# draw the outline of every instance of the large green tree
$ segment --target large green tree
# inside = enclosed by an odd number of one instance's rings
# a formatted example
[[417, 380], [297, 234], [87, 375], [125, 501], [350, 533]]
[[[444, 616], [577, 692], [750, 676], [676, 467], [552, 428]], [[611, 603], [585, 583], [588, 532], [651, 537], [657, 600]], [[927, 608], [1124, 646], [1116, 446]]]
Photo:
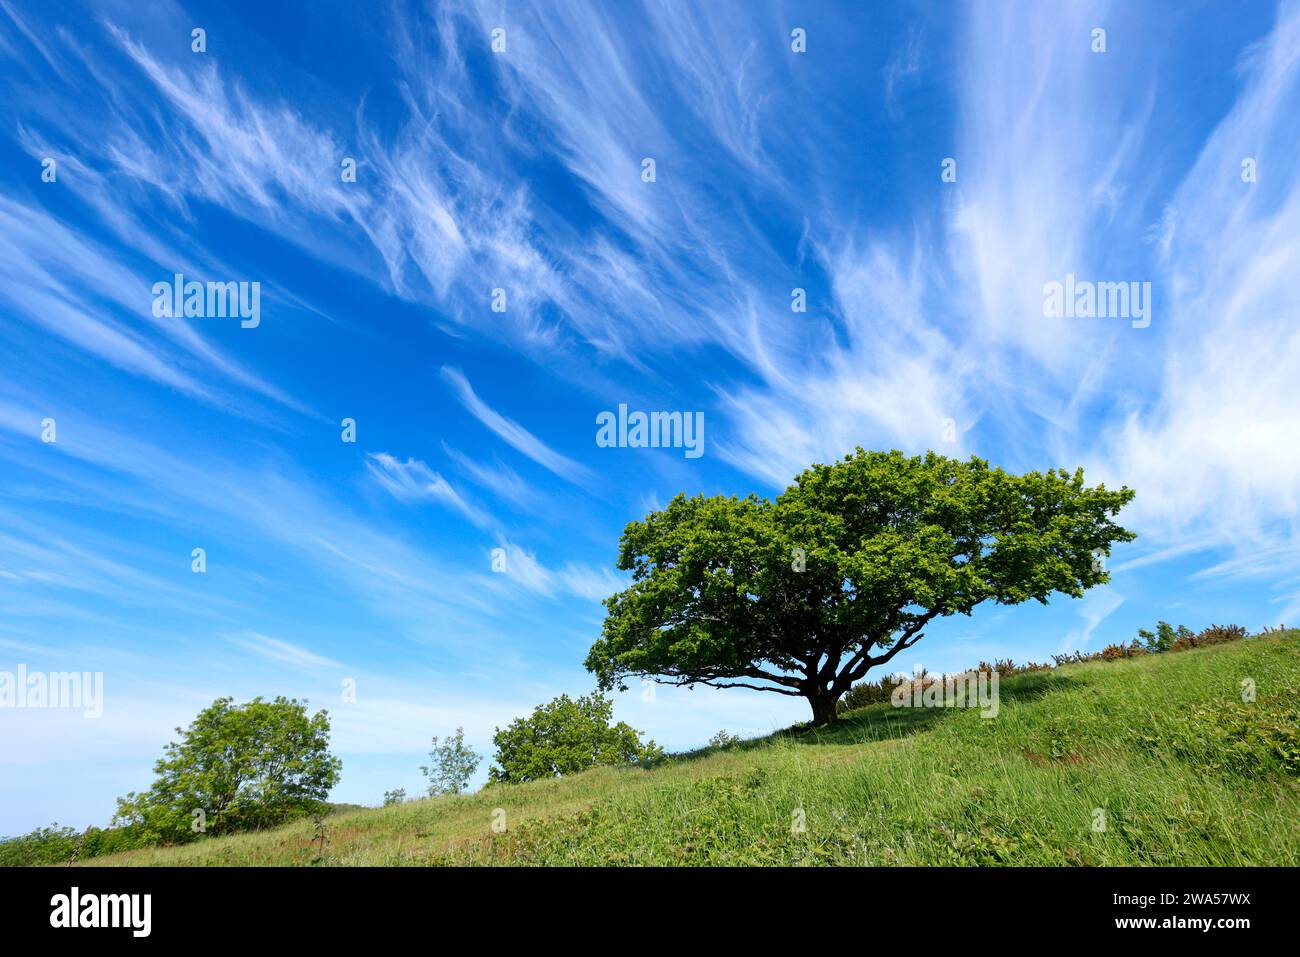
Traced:
[[606, 600], [606, 622], [585, 663], [606, 690], [630, 676], [649, 676], [664, 684], [751, 688], [807, 698], [817, 725], [835, 720], [837, 699], [857, 680], [920, 640], [924, 626], [940, 616], [969, 613], [983, 601], [1014, 604], [1060, 592], [1079, 598], [1085, 589], [1110, 580], [1102, 560], [1113, 544], [1136, 537], [1111, 520], [1135, 493], [1084, 484], [1082, 469], [1010, 474], [979, 459], [957, 460], [933, 453], [909, 457], [900, 452], [866, 452], [859, 448], [839, 462], [809, 467], [777, 498], [678, 495], [663, 509], [625, 527], [618, 567], [634, 572], [631, 586]]
[[325, 810], [325, 798], [340, 776], [341, 762], [328, 752], [329, 722], [326, 710], [308, 716], [305, 702], [279, 697], [269, 702], [259, 697], [239, 706], [226, 696], [202, 711], [186, 729], [176, 728], [181, 740], [169, 743], [155, 767], [156, 781], [147, 792], [120, 797], [115, 823], [141, 828], [163, 842], [185, 841], [201, 833], [224, 833], [279, 824], [293, 817]]

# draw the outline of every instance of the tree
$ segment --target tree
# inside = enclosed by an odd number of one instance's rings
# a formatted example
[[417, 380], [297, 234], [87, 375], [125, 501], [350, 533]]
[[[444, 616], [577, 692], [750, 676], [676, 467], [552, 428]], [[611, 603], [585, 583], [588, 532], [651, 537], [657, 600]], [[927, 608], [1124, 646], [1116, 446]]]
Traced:
[[383, 806], [386, 807], [397, 805], [406, 801], [406, 791], [402, 788], [385, 791], [383, 797]]
[[422, 766], [421, 770], [429, 779], [428, 792], [430, 796], [462, 793], [481, 761], [481, 756], [465, 745], [463, 739], [463, 728], [458, 727], [455, 734], [440, 745], [438, 736], [433, 736], [429, 766]]
[[200, 833], [223, 833], [275, 825], [294, 817], [326, 811], [325, 797], [340, 777], [341, 761], [328, 753], [329, 723], [326, 710], [308, 717], [305, 702], [280, 697], [268, 702], [259, 697], [238, 707], [226, 696], [202, 711], [186, 729], [175, 728], [182, 740], [167, 744], [163, 757], [154, 765], [158, 778], [148, 792], [120, 797], [115, 822], [142, 829], [167, 842], [188, 840]]
[[1139, 629], [1138, 634], [1142, 641], [1146, 651], [1153, 653], [1168, 651], [1178, 639], [1190, 639], [1194, 634], [1185, 626], [1181, 625], [1176, 628], [1162, 620], [1157, 623], [1157, 630], [1154, 634], [1146, 629]]
[[709, 746], [721, 749], [727, 749], [735, 747], [741, 740], [740, 736], [729, 733], [724, 728], [713, 735], [709, 740]]
[[619, 568], [634, 572], [631, 586], [606, 600], [605, 626], [585, 661], [604, 691], [638, 674], [666, 684], [750, 688], [808, 699], [816, 726], [835, 720], [837, 699], [856, 681], [919, 641], [926, 624], [943, 615], [966, 614], [986, 599], [1003, 605], [1046, 599], [1055, 590], [1078, 598], [1088, 588], [1110, 580], [1101, 560], [1113, 544], [1136, 537], [1110, 520], [1135, 493], [1084, 486], [1082, 470], [1009, 474], [975, 457], [963, 462], [932, 453], [914, 457], [859, 449], [832, 465], [812, 465], [775, 499], [677, 495], [666, 508], [627, 525], [620, 543]]
[[611, 726], [612, 702], [600, 695], [583, 696], [574, 700], [563, 694], [547, 704], [538, 706], [530, 717], [517, 719], [505, 729], [498, 729], [493, 739], [497, 749], [496, 764], [489, 772], [490, 782], [521, 782], [575, 773], [595, 766], [644, 764], [662, 758], [664, 752], [651, 740], [642, 745], [639, 732], [623, 722]]

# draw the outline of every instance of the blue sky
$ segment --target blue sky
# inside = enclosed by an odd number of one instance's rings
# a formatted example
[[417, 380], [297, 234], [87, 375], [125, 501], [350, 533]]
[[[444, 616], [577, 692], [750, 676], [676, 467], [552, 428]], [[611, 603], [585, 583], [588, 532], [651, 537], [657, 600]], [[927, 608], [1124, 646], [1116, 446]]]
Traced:
[[[981, 455], [1010, 470], [1083, 465], [1089, 478], [1138, 490], [1124, 522], [1141, 536], [1112, 555], [1113, 583], [1086, 596], [940, 622], [897, 665], [957, 669], [994, 656], [1029, 660], [1127, 638], [1159, 618], [1196, 627], [1229, 620], [1254, 628], [1300, 618], [1296, 507], [1300, 486], [1300, 180], [1300, 5], [1289, 3], [945, 4], [589, 3], [305, 4], [0, 3], [0, 670], [103, 671], [104, 714], [0, 708], [0, 834], [48, 823], [106, 824], [116, 796], [145, 786], [171, 732], [217, 696], [296, 695], [330, 711], [344, 774], [334, 799], [375, 804], [389, 787], [418, 792], [429, 737], [457, 727], [486, 755], [493, 729], [558, 694], [593, 688], [581, 663], [600, 626], [622, 526], [679, 493], [776, 494], [800, 469], [862, 447]], [[720, 728], [754, 735], [807, 718], [804, 702], [756, 692], [634, 688], [617, 699], [616, 714], [672, 749], [699, 745]], [[596, 415], [618, 408], [704, 413], [705, 451], [597, 447]], [[154, 316], [152, 286], [180, 272], [189, 280], [260, 282], [260, 319]], [[1066, 278], [1151, 284], [1151, 321], [1044, 316], [1043, 287]], [[794, 288], [806, 289], [807, 312], [791, 311]]]

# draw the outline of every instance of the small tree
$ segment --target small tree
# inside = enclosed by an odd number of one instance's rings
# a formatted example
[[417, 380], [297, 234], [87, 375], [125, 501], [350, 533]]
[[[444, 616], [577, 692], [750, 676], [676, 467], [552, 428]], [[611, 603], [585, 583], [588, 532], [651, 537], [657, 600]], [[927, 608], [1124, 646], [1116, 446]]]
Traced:
[[963, 462], [932, 453], [908, 458], [900, 452], [864, 452], [861, 448], [840, 462], [808, 468], [777, 499], [677, 495], [667, 507], [625, 527], [618, 566], [633, 573], [633, 585], [608, 599], [604, 629], [585, 661], [604, 691], [631, 676], [648, 676], [667, 684], [750, 688], [808, 699], [817, 726], [835, 720], [837, 700], [872, 668], [885, 664], [920, 640], [923, 628], [937, 617], [969, 613], [983, 601], [1014, 604], [1060, 592], [1074, 597], [1110, 579], [1099, 557], [1135, 535], [1110, 521], [1135, 493], [1084, 486], [1082, 470], [1009, 474], [975, 457]]
[[611, 726], [612, 702], [599, 694], [572, 699], [563, 694], [547, 704], [538, 706], [530, 717], [517, 719], [504, 730], [498, 729], [494, 737], [497, 764], [489, 770], [491, 782], [517, 782], [549, 778], [578, 772], [595, 766], [641, 764], [662, 758], [664, 752], [651, 740], [642, 745], [639, 732], [623, 722]]
[[1167, 651], [1180, 639], [1185, 641], [1194, 635], [1186, 626], [1180, 625], [1176, 629], [1169, 623], [1162, 620], [1157, 623], [1157, 629], [1154, 634], [1146, 629], [1139, 629], [1138, 634], [1147, 652], [1158, 653]]
[[385, 792], [383, 798], [383, 806], [387, 807], [399, 804], [405, 802], [406, 798], [406, 793], [404, 789], [400, 788], [391, 790]]
[[455, 734], [440, 744], [437, 736], [432, 737], [432, 749], [429, 754], [430, 764], [420, 769], [429, 779], [428, 792], [430, 796], [462, 793], [481, 761], [481, 757], [463, 743], [463, 728], [458, 727]]
[[186, 841], [202, 833], [224, 834], [239, 830], [273, 826], [294, 817], [326, 811], [325, 797], [338, 780], [342, 763], [328, 752], [329, 722], [326, 710], [309, 717], [305, 702], [280, 697], [268, 702], [259, 697], [238, 707], [225, 696], [200, 713], [187, 729], [176, 728], [181, 741], [169, 743], [154, 769], [158, 778], [147, 792], [119, 798], [115, 823], [138, 828], [166, 842]]
[[722, 729], [713, 735], [709, 740], [709, 745], [719, 749], [729, 749], [740, 743], [740, 737]]

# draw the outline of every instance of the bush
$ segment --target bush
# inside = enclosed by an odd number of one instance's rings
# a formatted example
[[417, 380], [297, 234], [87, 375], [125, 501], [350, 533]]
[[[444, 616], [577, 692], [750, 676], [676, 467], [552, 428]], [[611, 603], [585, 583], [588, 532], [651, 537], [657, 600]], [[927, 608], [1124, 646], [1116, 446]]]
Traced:
[[709, 740], [709, 746], [721, 749], [727, 749], [733, 747], [741, 741], [740, 736], [731, 734], [724, 729], [711, 736]]
[[154, 843], [143, 829], [128, 827], [114, 827], [106, 828], [90, 827], [82, 834], [74, 851], [77, 861], [150, 846]]
[[1009, 659], [1000, 659], [991, 664], [981, 661], [974, 670], [991, 673], [996, 671], [1000, 678], [1023, 673], [1035, 672], [1049, 669], [1051, 666], [1034, 662], [1030, 662], [1024, 665], [1018, 665]]
[[[1159, 621], [1155, 632], [1139, 628], [1138, 635], [1129, 645], [1110, 644], [1097, 653], [1086, 655], [1076, 652], [1066, 655], [1053, 655], [1056, 665], [1099, 660], [1109, 661], [1148, 654], [1164, 653], [1240, 640], [1250, 636], [1245, 628], [1238, 625], [1221, 626], [1213, 625], [1196, 634], [1183, 625], [1175, 627], [1164, 621]], [[1271, 633], [1268, 628], [1262, 634]]]
[[1194, 637], [1189, 636], [1191, 647], [1195, 647], [1218, 644], [1240, 640], [1248, 636], [1245, 628], [1238, 625], [1221, 626], [1213, 624]]
[[58, 865], [147, 846], [152, 843], [140, 829], [122, 827], [105, 829], [91, 826], [83, 832], [53, 824], [47, 827], [40, 827], [25, 835], [0, 840], [0, 867]]
[[[1077, 652], [1052, 656], [1055, 666], [1094, 661], [1110, 661], [1233, 641], [1249, 637], [1245, 628], [1238, 625], [1221, 626], [1213, 625], [1197, 634], [1184, 626], [1175, 627], [1161, 620], [1154, 632], [1139, 628], [1138, 637], [1128, 644], [1111, 644], [1092, 654]], [[874, 682], [861, 682], [852, 686], [841, 698], [837, 706], [840, 713], [891, 700], [894, 690], [901, 685], [919, 681], [923, 689], [934, 681], [943, 679], [923, 670], [919, 676], [885, 676]], [[991, 664], [981, 661], [975, 670], [992, 673], [996, 671], [1000, 678], [1022, 673], [1046, 670], [1054, 666], [1031, 662], [1025, 665], [1018, 665], [1009, 659], [1000, 659]], [[1286, 629], [1265, 629], [1263, 635]]]
[[899, 675], [884, 675], [875, 682], [864, 681], [853, 685], [841, 698], [837, 706], [838, 711], [843, 712], [859, 709], [870, 705], [889, 701], [894, 689], [914, 679]]
[[549, 778], [604, 765], [644, 765], [662, 758], [665, 752], [652, 741], [641, 744], [639, 732], [622, 722], [611, 726], [612, 703], [601, 695], [595, 694], [574, 700], [564, 695], [536, 708], [530, 717], [517, 719], [504, 730], [498, 729], [493, 739], [497, 749], [496, 764], [489, 772], [489, 782], [516, 782]]
[[406, 798], [406, 793], [404, 789], [398, 789], [390, 790], [385, 792], [383, 798], [383, 806], [388, 807], [405, 802]]
[[[941, 674], [933, 674], [923, 669], [920, 674], [911, 676], [903, 675], [884, 676], [875, 682], [861, 682], [852, 686], [841, 698], [838, 707], [840, 713], [879, 703], [890, 701], [895, 690], [904, 685], [919, 684], [922, 691], [937, 681], [943, 681], [945, 676]], [[1016, 674], [1046, 670], [1052, 666], [1032, 662], [1019, 666], [1009, 659], [1000, 659], [991, 664], [981, 661], [973, 671], [991, 673], [996, 672], [1001, 679]]]
[[309, 717], [304, 702], [279, 697], [269, 702], [259, 697], [238, 707], [226, 696], [200, 713], [187, 729], [176, 728], [182, 740], [168, 744], [154, 771], [159, 776], [148, 792], [120, 797], [115, 822], [142, 832], [145, 840], [166, 843], [190, 841], [202, 833], [225, 834], [240, 830], [274, 826], [297, 817], [326, 811], [325, 797], [339, 778], [341, 762], [328, 753], [329, 722], [325, 710]]
[[3, 839], [0, 843], [0, 866], [37, 866], [59, 864], [66, 864], [72, 857], [79, 835], [74, 829], [53, 824], [47, 827], [39, 827], [27, 834]]
[[1176, 629], [1167, 622], [1162, 620], [1157, 623], [1156, 633], [1140, 628], [1138, 634], [1146, 651], [1152, 653], [1160, 653], [1170, 650], [1177, 641], [1184, 640], [1191, 637], [1192, 633], [1189, 629], [1181, 625]]

